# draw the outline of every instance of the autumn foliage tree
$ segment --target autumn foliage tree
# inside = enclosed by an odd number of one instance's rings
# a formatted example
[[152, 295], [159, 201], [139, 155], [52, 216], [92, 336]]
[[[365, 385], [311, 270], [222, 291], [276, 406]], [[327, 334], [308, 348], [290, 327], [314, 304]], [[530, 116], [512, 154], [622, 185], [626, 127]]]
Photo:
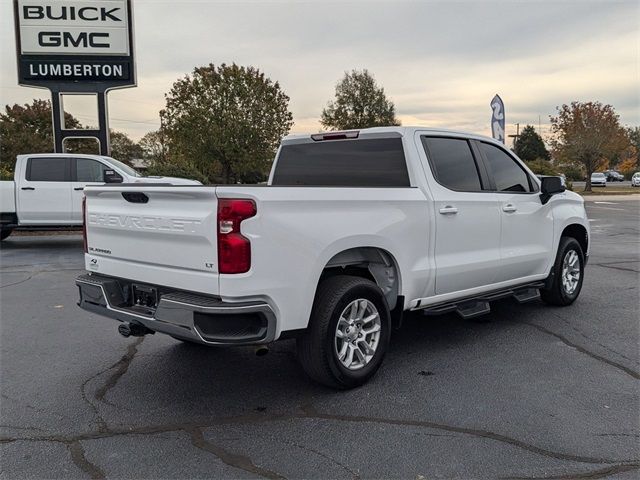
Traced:
[[383, 88], [378, 86], [373, 76], [366, 69], [362, 71], [354, 70], [346, 73], [336, 86], [335, 99], [329, 102], [321, 115], [321, 123], [325, 128], [336, 130], [356, 129], [380, 126], [388, 126], [401, 125], [395, 115], [395, 107], [393, 102], [387, 99]]
[[562, 162], [576, 162], [583, 166], [587, 175], [585, 191], [591, 191], [590, 177], [600, 163], [627, 149], [629, 145], [629, 139], [619, 121], [619, 117], [611, 105], [604, 105], [599, 102], [573, 102], [569, 105], [563, 105], [557, 108], [557, 115], [551, 117], [551, 128], [553, 136], [551, 143], [555, 157]]
[[[3, 178], [11, 178], [15, 165], [16, 156], [22, 154], [54, 152], [54, 146], [51, 106], [48, 100], [34, 99], [31, 104], [17, 105], [6, 105], [4, 112], [0, 113], [0, 171]], [[112, 156], [127, 162], [141, 155], [141, 149], [125, 133], [112, 130], [110, 136], [111, 140]], [[65, 150], [70, 153], [77, 153], [98, 154], [98, 141], [83, 138], [72, 138], [65, 141]], [[71, 129], [82, 129], [84, 125], [72, 115], [65, 112], [65, 127]]]
[[211, 65], [195, 68], [192, 74], [176, 81], [166, 97], [166, 107], [161, 113], [172, 162], [183, 162], [194, 166], [211, 180], [225, 183], [254, 182], [265, 179], [281, 138], [288, 133], [293, 123], [292, 115], [288, 109], [289, 98], [282, 90], [278, 82], [273, 82], [256, 68], [223, 64], [218, 66]]
[[[17, 155], [31, 153], [45, 153], [53, 151], [53, 135], [51, 105], [47, 100], [34, 99], [31, 104], [17, 105], [6, 105], [4, 112], [0, 113], [0, 161], [3, 171], [9, 173], [13, 172]], [[81, 128], [80, 122], [69, 113], [65, 113], [65, 125], [69, 128]], [[76, 145], [75, 153], [83, 153], [83, 144]]]

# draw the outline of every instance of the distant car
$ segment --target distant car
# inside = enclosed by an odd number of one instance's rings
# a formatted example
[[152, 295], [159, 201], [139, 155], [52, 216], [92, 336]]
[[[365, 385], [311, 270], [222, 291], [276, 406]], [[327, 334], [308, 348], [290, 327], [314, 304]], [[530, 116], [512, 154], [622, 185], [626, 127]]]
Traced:
[[631, 186], [634, 187], [640, 187], [640, 172], [635, 172], [631, 179]]
[[624, 176], [618, 172], [613, 170], [608, 170], [604, 172], [607, 180], [612, 182], [617, 181], [621, 182], [624, 181]]
[[606, 175], [604, 173], [600, 172], [596, 172], [591, 174], [591, 185], [594, 186], [601, 186], [606, 187], [607, 181]]

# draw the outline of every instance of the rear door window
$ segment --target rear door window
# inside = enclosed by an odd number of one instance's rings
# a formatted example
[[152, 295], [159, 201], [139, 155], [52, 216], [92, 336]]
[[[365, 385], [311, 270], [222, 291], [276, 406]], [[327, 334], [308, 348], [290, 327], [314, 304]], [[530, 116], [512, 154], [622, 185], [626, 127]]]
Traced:
[[54, 157], [35, 157], [28, 160], [26, 176], [26, 180], [36, 182], [71, 182], [70, 167], [70, 162], [68, 158]]
[[478, 168], [469, 143], [466, 139], [439, 137], [431, 137], [423, 136], [422, 140], [432, 172], [438, 183], [451, 190], [466, 192], [478, 192], [483, 190]]
[[532, 191], [531, 184], [529, 177], [523, 168], [511, 156], [501, 149], [493, 145], [482, 142], [478, 143], [487, 160], [489, 172], [493, 177], [498, 192], [516, 192], [527, 193]]
[[319, 142], [282, 145], [272, 180], [272, 185], [289, 186], [299, 185], [318, 186], [366, 187], [409, 187], [410, 183], [401, 138], [320, 141]]

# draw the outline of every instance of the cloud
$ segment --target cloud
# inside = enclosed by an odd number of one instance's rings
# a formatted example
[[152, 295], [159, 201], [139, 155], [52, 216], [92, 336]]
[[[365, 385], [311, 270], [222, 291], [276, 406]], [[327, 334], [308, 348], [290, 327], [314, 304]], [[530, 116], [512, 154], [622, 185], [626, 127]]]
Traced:
[[[111, 126], [137, 138], [159, 125], [158, 112], [173, 81], [200, 65], [226, 62], [257, 66], [273, 79], [277, 79], [290, 97], [296, 132], [319, 130], [320, 111], [333, 94], [335, 84], [345, 70], [368, 68], [395, 103], [402, 123], [456, 128], [489, 133], [489, 101], [497, 91], [506, 102], [508, 128], [513, 129], [515, 123], [545, 123], [558, 105], [575, 100], [598, 100], [615, 105], [624, 123], [640, 125], [638, 20], [640, 5], [637, 1], [507, 1], [503, 2], [279, 1], [194, 1], [134, 0], [134, 9], [139, 87], [110, 93]], [[4, 103], [25, 102], [36, 96], [46, 98], [47, 92], [17, 87], [16, 80], [11, 2], [0, 3], [2, 69], [0, 73], [1, 99]]]

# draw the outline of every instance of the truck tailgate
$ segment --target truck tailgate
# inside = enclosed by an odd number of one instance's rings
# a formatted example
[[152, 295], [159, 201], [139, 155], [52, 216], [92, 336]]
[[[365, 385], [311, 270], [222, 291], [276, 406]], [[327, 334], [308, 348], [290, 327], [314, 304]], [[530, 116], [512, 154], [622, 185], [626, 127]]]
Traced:
[[87, 247], [86, 263], [88, 270], [147, 283], [212, 294], [218, 294], [218, 271], [216, 230], [217, 212], [216, 188], [197, 186], [155, 186], [148, 184], [87, 187], [85, 191], [86, 203]]

